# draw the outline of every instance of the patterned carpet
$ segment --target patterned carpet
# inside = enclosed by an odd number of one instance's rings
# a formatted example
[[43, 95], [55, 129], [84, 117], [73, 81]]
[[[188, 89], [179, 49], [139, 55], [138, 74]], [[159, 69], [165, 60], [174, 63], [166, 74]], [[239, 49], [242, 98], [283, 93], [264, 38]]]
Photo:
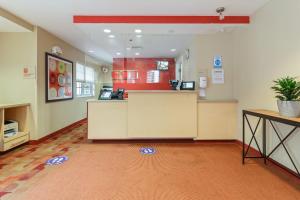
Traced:
[[[87, 126], [85, 122], [59, 135], [36, 145], [26, 145], [0, 156], [0, 200], [7, 200], [203, 200], [296, 200], [300, 200], [300, 183], [292, 181], [286, 173], [282, 173], [275, 168], [270, 169], [270, 165], [265, 166], [256, 161], [249, 161], [247, 165], [241, 165], [241, 147], [236, 144], [230, 143], [218, 144], [202, 143], [138, 143], [127, 142], [119, 143], [103, 142], [91, 144], [86, 141]], [[62, 165], [54, 166], [48, 166], [44, 163], [50, 158], [61, 155], [69, 156], [69, 160]], [[153, 147], [155, 151], [154, 155], [141, 155], [141, 147]]]
[[73, 128], [69, 130], [65, 130], [65, 132], [50, 139], [46, 140], [41, 143], [37, 145], [24, 145], [9, 152], [0, 155], [0, 198], [1, 200], [15, 193], [21, 192], [26, 189], [28, 180], [35, 181], [34, 179], [38, 180], [40, 176], [45, 175], [46, 171], [52, 167], [44, 164], [50, 158], [61, 155], [70, 155], [78, 148], [80, 143], [86, 142], [86, 138], [87, 128], [86, 123], [82, 123]]

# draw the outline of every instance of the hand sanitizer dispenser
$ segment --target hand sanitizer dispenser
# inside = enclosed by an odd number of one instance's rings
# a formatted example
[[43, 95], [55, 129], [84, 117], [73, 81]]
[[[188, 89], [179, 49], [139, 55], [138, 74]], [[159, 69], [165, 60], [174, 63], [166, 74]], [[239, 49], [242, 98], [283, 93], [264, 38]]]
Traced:
[[206, 97], [207, 80], [207, 77], [205, 76], [200, 76], [199, 81], [199, 89], [200, 87], [199, 92], [199, 96], [202, 97]]

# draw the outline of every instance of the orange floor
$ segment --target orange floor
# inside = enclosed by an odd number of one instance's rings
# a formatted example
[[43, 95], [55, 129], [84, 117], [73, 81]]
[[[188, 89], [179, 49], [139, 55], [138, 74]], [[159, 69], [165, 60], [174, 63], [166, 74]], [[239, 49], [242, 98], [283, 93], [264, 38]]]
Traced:
[[[4, 196], [3, 199], [40, 200], [163, 200], [236, 200], [265, 200], [283, 200], [300, 200], [300, 184], [296, 181], [290, 181], [289, 176], [277, 169], [267, 167], [256, 161], [249, 161], [244, 167], [241, 163], [241, 148], [235, 144], [201, 144], [197, 143], [167, 144], [160, 143], [128, 144], [112, 144], [108, 143], [86, 144], [82, 143], [68, 154], [69, 160], [61, 165], [48, 167], [33, 178], [27, 180], [17, 191]], [[139, 151], [141, 147], [154, 147], [156, 151], [155, 155], [141, 155]]]

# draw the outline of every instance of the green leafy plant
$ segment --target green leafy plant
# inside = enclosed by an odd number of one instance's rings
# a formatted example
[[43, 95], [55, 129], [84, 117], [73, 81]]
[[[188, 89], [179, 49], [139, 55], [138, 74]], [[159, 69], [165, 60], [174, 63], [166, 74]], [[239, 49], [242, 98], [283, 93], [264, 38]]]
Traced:
[[291, 77], [287, 76], [289, 77], [282, 78], [276, 79], [278, 80], [272, 81], [276, 84], [270, 89], [273, 89], [275, 91], [276, 95], [275, 97], [280, 100], [285, 101], [296, 101], [300, 100], [300, 82], [297, 81], [296, 78]]

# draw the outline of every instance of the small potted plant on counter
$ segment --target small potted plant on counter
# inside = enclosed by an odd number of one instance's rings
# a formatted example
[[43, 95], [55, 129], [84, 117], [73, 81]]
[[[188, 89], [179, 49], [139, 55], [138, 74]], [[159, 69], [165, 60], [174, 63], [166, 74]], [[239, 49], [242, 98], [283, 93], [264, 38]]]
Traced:
[[288, 77], [284, 77], [286, 78], [280, 78], [274, 81], [275, 85], [270, 88], [275, 91], [277, 100], [278, 109], [280, 114], [285, 117], [291, 117], [295, 118], [296, 117], [300, 117], [300, 82], [297, 81], [296, 78]]

